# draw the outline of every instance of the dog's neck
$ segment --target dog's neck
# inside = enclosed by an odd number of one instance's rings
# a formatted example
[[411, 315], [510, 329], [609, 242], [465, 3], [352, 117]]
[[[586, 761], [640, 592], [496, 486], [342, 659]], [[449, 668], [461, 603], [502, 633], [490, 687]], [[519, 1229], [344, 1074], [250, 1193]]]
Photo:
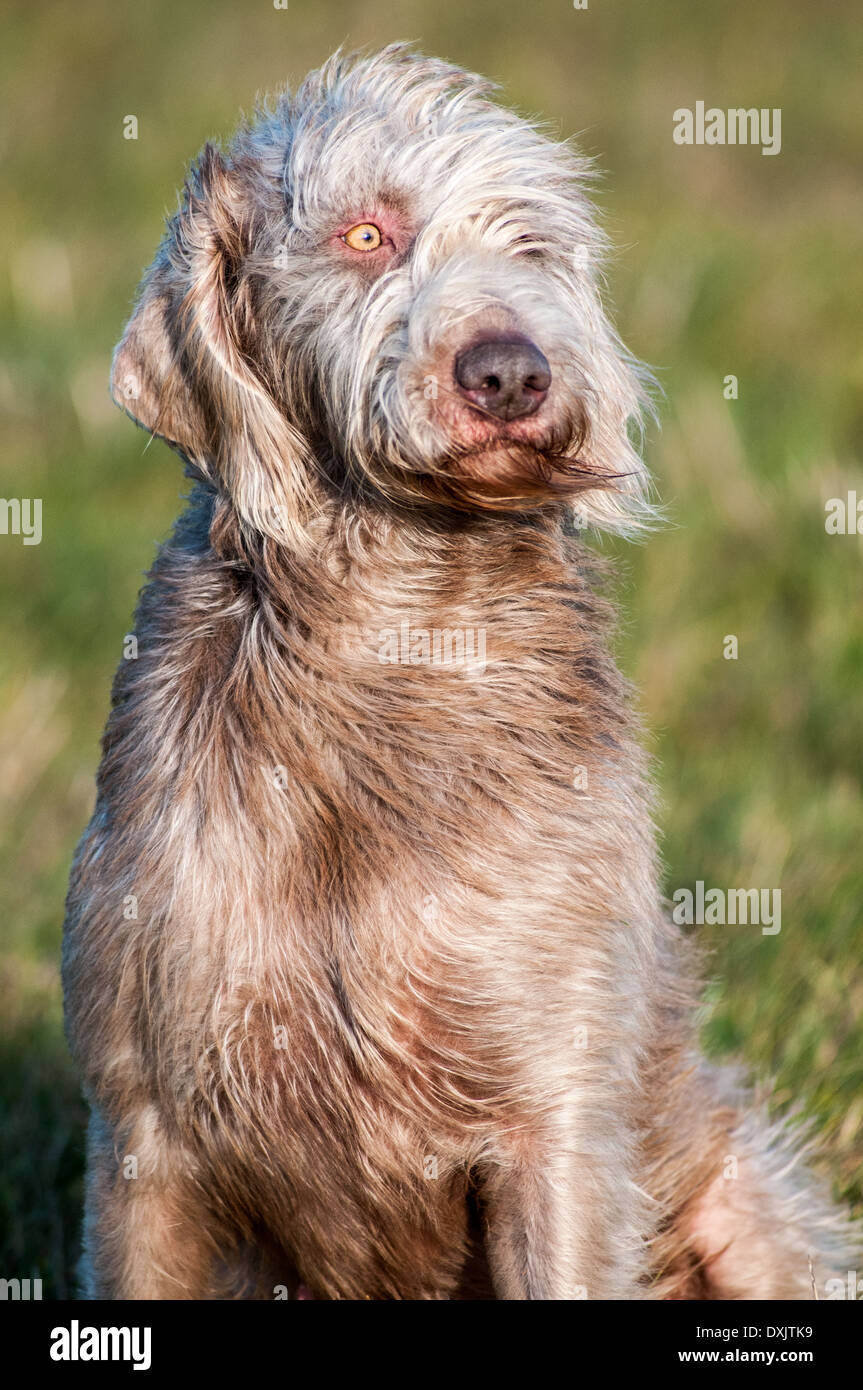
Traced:
[[207, 545], [220, 561], [251, 579], [266, 606], [307, 616], [312, 629], [323, 612], [329, 621], [344, 623], [352, 609], [363, 610], [372, 621], [389, 617], [394, 623], [427, 615], [443, 621], [498, 610], [530, 598], [569, 590], [571, 600], [583, 599], [606, 581], [607, 566], [581, 542], [564, 505], [517, 512], [448, 510], [438, 507], [397, 508], [357, 497], [323, 506], [310, 521], [300, 544], [280, 541], [245, 527], [228, 497], [210, 492], [190, 498], [198, 544]]
[[412, 668], [412, 698], [459, 704], [464, 681], [500, 673], [506, 687], [490, 703], [516, 711], [535, 700], [537, 686], [563, 700], [603, 707], [595, 732], [628, 722], [624, 684], [608, 652], [613, 609], [601, 594], [607, 567], [567, 528], [562, 512], [444, 516], [431, 511], [395, 512], [352, 504], [320, 516], [313, 544], [300, 552], [244, 529], [228, 500], [210, 498], [199, 514], [196, 544], [222, 569], [231, 572], [258, 630], [291, 670], [314, 672], [326, 683], [389, 681], [393, 666]]

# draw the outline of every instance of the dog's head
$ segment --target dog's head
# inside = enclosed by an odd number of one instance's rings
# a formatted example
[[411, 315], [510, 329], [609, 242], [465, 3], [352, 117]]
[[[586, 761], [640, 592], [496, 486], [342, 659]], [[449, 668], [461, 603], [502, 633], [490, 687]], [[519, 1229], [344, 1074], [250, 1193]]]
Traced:
[[145, 428], [169, 441], [203, 474], [230, 493], [243, 524], [279, 539], [297, 533], [323, 493], [358, 483], [402, 504], [426, 501], [476, 508], [528, 507], [576, 498], [585, 522], [626, 531], [648, 514], [646, 472], [629, 436], [644, 401], [640, 374], [603, 313], [598, 289], [603, 242], [584, 191], [590, 170], [570, 149], [491, 101], [484, 80], [398, 45], [355, 62], [338, 55], [238, 134], [226, 155], [207, 145], [193, 170], [113, 363], [114, 398]]

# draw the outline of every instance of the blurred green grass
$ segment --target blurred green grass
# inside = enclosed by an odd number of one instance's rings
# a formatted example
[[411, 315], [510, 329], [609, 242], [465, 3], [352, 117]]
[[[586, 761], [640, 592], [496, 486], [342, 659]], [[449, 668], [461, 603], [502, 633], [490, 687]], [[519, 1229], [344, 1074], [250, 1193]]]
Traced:
[[[57, 960], [69, 856], [88, 816], [110, 682], [143, 573], [179, 506], [180, 466], [161, 444], [150, 445], [111, 405], [105, 388], [111, 352], [188, 162], [206, 137], [228, 133], [256, 93], [297, 78], [335, 47], [406, 39], [500, 80], [505, 99], [579, 137], [606, 172], [597, 195], [617, 250], [610, 272], [610, 299], [626, 342], [656, 367], [667, 397], [647, 451], [670, 522], [641, 547], [604, 543], [621, 561], [621, 660], [636, 682], [657, 760], [667, 886], [782, 886], [783, 926], [778, 938], [747, 928], [703, 928], [713, 959], [705, 1042], [716, 1055], [739, 1052], [756, 1076], [775, 1075], [778, 1105], [798, 1098], [818, 1128], [824, 1167], [841, 1196], [863, 1203], [863, 889], [860, 754], [863, 747], [861, 538], [825, 535], [824, 500], [863, 486], [861, 468], [863, 140], [859, 13], [852, 0], [817, 9], [803, 0], [698, 7], [667, 0], [596, 0], [585, 13], [560, 0], [534, 0], [528, 17], [515, 0], [371, 0], [273, 6], [216, 0], [136, 5], [90, 0], [83, 6], [9, 6], [1, 68], [6, 109], [0, 137], [3, 170], [0, 389], [4, 425], [2, 495], [44, 498], [42, 545], [0, 536], [0, 873], [5, 888], [0, 975], [0, 1274], [43, 1277], [47, 1297], [69, 1295], [80, 1218], [82, 1105], [62, 1037]], [[671, 112], [701, 99], [719, 106], [782, 107], [783, 153], [768, 159], [752, 148], [680, 148], [671, 141]], [[738, 635], [739, 660], [722, 660], [723, 637]], [[138, 115], [139, 141], [121, 138], [125, 115]], [[723, 400], [723, 377], [739, 376], [739, 400]]]

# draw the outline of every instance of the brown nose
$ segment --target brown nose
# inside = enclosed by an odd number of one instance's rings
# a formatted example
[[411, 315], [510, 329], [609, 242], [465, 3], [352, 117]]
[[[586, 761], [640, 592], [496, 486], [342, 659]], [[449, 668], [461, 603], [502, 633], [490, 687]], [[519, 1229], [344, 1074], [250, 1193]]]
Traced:
[[455, 362], [455, 377], [463, 396], [481, 410], [507, 422], [533, 414], [544, 401], [551, 382], [551, 373], [547, 359], [533, 343], [524, 338], [488, 338], [480, 341], [458, 355]]

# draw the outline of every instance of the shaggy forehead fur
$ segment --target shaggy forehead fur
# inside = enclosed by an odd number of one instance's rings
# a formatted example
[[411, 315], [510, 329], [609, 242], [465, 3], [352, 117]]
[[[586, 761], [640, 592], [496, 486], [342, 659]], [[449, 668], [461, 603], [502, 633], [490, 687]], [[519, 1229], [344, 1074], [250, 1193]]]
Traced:
[[[640, 375], [603, 313], [598, 287], [602, 241], [585, 194], [588, 162], [489, 99], [489, 82], [398, 44], [360, 62], [338, 55], [239, 132], [225, 155], [206, 146], [145, 284], [140, 307], [114, 362], [115, 395], [138, 421], [174, 442], [205, 475], [220, 472], [249, 526], [281, 540], [306, 524], [329, 487], [350, 478], [413, 506], [426, 498], [485, 508], [554, 502], [577, 495], [584, 522], [631, 530], [648, 516], [645, 470], [628, 436], [643, 403]], [[535, 341], [551, 365], [552, 387], [537, 420], [502, 437], [458, 420], [451, 363], [459, 349], [488, 330], [514, 330]], [[345, 258], [338, 235], [364, 219], [382, 226], [390, 241], [388, 255]]]

